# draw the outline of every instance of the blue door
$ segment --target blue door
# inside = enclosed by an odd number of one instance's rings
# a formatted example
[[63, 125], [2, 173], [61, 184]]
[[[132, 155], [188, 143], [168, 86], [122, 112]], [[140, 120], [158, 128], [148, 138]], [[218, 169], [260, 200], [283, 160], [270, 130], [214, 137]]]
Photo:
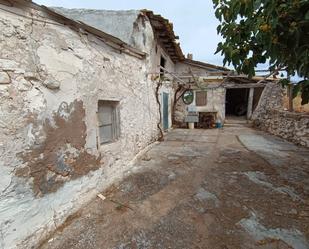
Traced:
[[163, 93], [163, 129], [166, 130], [169, 128], [169, 121], [168, 123], [169, 118], [169, 114], [168, 110], [169, 104], [169, 94], [167, 93]]

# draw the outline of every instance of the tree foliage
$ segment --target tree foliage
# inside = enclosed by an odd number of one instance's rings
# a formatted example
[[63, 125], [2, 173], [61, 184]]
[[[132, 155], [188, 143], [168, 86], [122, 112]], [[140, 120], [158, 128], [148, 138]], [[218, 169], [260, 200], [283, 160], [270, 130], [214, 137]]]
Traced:
[[245, 73], [252, 77], [255, 73], [255, 67], [260, 63], [269, 62], [269, 68], [272, 72], [276, 69], [285, 69], [288, 75], [295, 75], [296, 72], [303, 79], [298, 87], [302, 92], [303, 104], [308, 103], [309, 97], [309, 0], [213, 0], [215, 8], [215, 14], [221, 23], [217, 28], [218, 33], [224, 38], [224, 42], [219, 43], [216, 53], [220, 52], [224, 57], [224, 64], [232, 64], [238, 73]]

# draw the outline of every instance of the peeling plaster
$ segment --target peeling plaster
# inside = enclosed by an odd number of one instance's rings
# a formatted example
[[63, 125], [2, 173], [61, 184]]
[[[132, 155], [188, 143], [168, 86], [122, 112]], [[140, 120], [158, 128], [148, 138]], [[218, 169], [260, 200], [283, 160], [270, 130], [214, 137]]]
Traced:
[[[158, 118], [158, 111], [154, 94], [155, 84], [145, 76], [157, 62], [159, 55], [143, 60], [116, 51], [94, 36], [77, 33], [66, 26], [35, 22], [0, 10], [0, 71], [5, 71], [11, 77], [12, 82], [0, 88], [0, 153], [1, 194], [0, 199], [0, 248], [30, 248], [48, 233], [63, 222], [65, 218], [118, 178], [122, 177], [123, 173], [130, 170], [132, 160], [138, 152], [156, 140], [158, 135], [156, 125]], [[121, 136], [116, 143], [100, 146], [97, 142], [98, 133], [97, 120], [98, 100], [116, 100], [120, 102]], [[146, 23], [146, 49], [152, 52], [153, 35], [150, 24]], [[44, 18], [45, 14], [34, 10], [30, 11], [35, 17]], [[8, 37], [3, 34], [7, 28], [12, 35]], [[20, 11], [28, 14], [26, 8]]]
[[[100, 166], [100, 159], [93, 155], [91, 155], [84, 150], [86, 135], [86, 126], [84, 121], [85, 113], [82, 102], [76, 101], [68, 106], [67, 107], [67, 120], [58, 114], [54, 114], [53, 118], [55, 123], [55, 127], [50, 124], [49, 120], [45, 120], [43, 128], [45, 133], [45, 142], [36, 148], [32, 148], [25, 153], [20, 155], [29, 170], [29, 177], [33, 177], [33, 190], [36, 195], [43, 195], [48, 193], [57, 191], [66, 181], [88, 174], [90, 171], [98, 169]], [[75, 148], [79, 151], [78, 155], [68, 153], [63, 153], [63, 151], [67, 146]], [[70, 177], [66, 179], [57, 176]], [[33, 125], [29, 124], [32, 130]], [[16, 176], [20, 176], [19, 172]]]

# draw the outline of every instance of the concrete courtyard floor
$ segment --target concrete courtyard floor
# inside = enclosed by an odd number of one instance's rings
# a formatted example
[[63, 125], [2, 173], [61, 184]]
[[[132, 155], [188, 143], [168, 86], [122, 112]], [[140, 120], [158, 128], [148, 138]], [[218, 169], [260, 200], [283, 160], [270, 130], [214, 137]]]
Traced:
[[165, 141], [155, 145], [138, 160], [133, 173], [101, 194], [108, 198], [104, 201], [97, 198], [68, 219], [40, 248], [49, 249], [130, 249], [154, 249], [167, 248], [188, 249], [193, 248], [214, 249], [287, 248], [304, 249], [309, 248], [309, 150], [295, 146], [277, 138], [244, 126], [234, 125], [222, 129], [204, 130], [172, 130], [166, 137]]

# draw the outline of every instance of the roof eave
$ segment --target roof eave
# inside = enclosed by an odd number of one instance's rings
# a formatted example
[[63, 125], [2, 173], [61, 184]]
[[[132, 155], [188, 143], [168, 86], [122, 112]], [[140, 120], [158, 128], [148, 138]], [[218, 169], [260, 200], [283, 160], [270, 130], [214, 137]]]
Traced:
[[84, 30], [84, 31], [93, 35], [104, 41], [108, 45], [125, 53], [129, 54], [138, 58], [142, 59], [146, 57], [146, 53], [143, 52], [131, 46], [118, 38], [111, 35], [86, 24], [82, 22], [76, 21], [65, 16], [55, 11], [48, 7], [41, 5], [35, 3], [30, 0], [10, 0], [10, 2], [15, 3], [26, 6], [31, 6], [36, 9], [44, 12], [55, 21], [64, 25], [68, 26], [76, 31]]
[[183, 63], [192, 65], [196, 65], [206, 69], [213, 69], [215, 70], [227, 72], [227, 73], [233, 71], [229, 69], [224, 67], [211, 64], [199, 61], [188, 59], [187, 58], [183, 60]]
[[175, 35], [173, 28], [173, 24], [169, 22], [169, 20], [159, 15], [154, 14], [153, 11], [147, 10], [141, 10], [141, 14], [142, 13], [147, 16], [151, 24], [155, 34], [158, 39], [163, 46], [165, 50], [173, 61], [174, 62], [181, 61], [185, 59], [179, 43], [175, 40], [179, 39], [179, 37]]

